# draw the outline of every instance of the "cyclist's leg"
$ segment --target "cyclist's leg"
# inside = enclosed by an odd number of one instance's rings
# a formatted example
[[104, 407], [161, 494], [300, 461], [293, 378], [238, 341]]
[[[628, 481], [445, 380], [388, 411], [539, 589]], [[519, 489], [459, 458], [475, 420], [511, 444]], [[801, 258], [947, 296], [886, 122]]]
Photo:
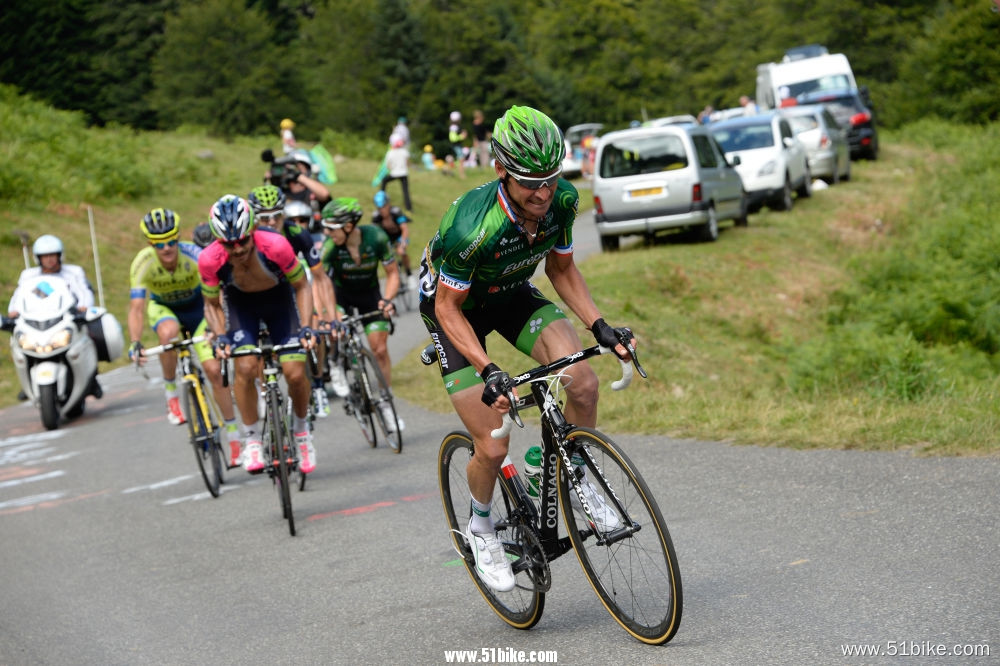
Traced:
[[[178, 393], [178, 384], [176, 375], [177, 361], [177, 354], [174, 350], [159, 355], [168, 412], [167, 416], [170, 423], [177, 425], [185, 422]], [[180, 324], [175, 313], [168, 307], [150, 300], [147, 305], [147, 322], [156, 334], [160, 344], [165, 344], [178, 337], [180, 330]]]
[[[259, 294], [248, 294], [234, 288], [226, 288], [224, 300], [228, 326], [227, 334], [237, 349], [244, 346], [257, 344], [260, 330], [260, 318], [257, 313], [256, 304]], [[259, 377], [259, 359], [255, 356], [243, 356], [234, 359], [235, 376], [232, 391], [244, 425], [248, 432], [248, 438], [260, 439], [259, 420], [263, 417], [258, 412], [257, 393], [254, 380]]]
[[[481, 401], [483, 382], [473, 366], [460, 354], [437, 324], [433, 302], [424, 300], [420, 307], [421, 315], [438, 353], [438, 361], [443, 380], [453, 406], [473, 439], [474, 453], [468, 465], [467, 473], [471, 494], [475, 500], [485, 503], [490, 501], [501, 465], [507, 453], [509, 438], [499, 440], [492, 438], [491, 431], [501, 425], [501, 415]], [[485, 349], [485, 338], [491, 326], [471, 312], [467, 317]]]
[[[540, 363], [547, 363], [582, 350], [582, 344], [571, 323], [560, 308], [550, 302], [533, 286], [526, 284], [505, 309], [507, 315], [497, 330], [517, 348]], [[596, 374], [586, 361], [572, 365], [564, 371], [568, 378], [564, 382], [567, 399], [565, 414], [569, 422], [592, 428], [596, 424], [599, 383]]]
[[387, 322], [375, 322], [366, 326], [365, 328], [369, 344], [387, 384], [391, 387], [391, 362], [388, 349], [388, 337]]

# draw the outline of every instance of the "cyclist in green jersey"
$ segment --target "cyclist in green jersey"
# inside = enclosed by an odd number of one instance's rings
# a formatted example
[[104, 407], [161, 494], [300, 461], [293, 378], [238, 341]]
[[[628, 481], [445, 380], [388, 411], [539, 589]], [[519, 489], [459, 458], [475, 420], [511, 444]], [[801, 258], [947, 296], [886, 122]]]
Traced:
[[[333, 282], [337, 304], [349, 312], [354, 307], [360, 314], [379, 310], [383, 315], [365, 321], [365, 330], [369, 344], [387, 383], [391, 387], [391, 362], [388, 350], [389, 318], [394, 312], [392, 300], [398, 293], [400, 282], [399, 268], [388, 237], [382, 229], [371, 225], [358, 225], [364, 214], [357, 199], [344, 197], [333, 200], [322, 209], [321, 220], [326, 236], [322, 252], [323, 264]], [[378, 268], [381, 263], [386, 273], [385, 296], [381, 293], [378, 276]], [[395, 423], [396, 419], [387, 414], [386, 423]], [[385, 405], [384, 409], [391, 410], [391, 406]]]
[[[613, 349], [623, 359], [630, 357], [622, 342], [636, 343], [628, 328], [614, 329], [604, 321], [573, 258], [572, 229], [579, 199], [575, 186], [560, 178], [565, 150], [562, 133], [548, 116], [530, 107], [512, 106], [495, 124], [492, 139], [497, 179], [465, 194], [452, 203], [424, 252], [421, 264], [421, 315], [438, 352], [442, 377], [456, 411], [473, 438], [475, 451], [467, 470], [472, 501], [472, 515], [466, 536], [473, 548], [480, 579], [496, 591], [512, 590], [515, 578], [494, 529], [489, 509], [496, 478], [508, 450], [509, 439], [495, 440], [491, 435], [511, 405], [502, 390], [509, 377], [489, 358], [485, 346], [486, 334], [496, 330], [510, 343], [542, 364], [581, 350], [581, 342], [562, 310], [543, 296], [529, 281], [537, 265], [544, 259], [546, 275], [563, 302], [590, 328], [599, 344]], [[594, 427], [597, 419], [598, 384], [596, 375], [585, 361], [566, 370], [567, 419], [580, 426]], [[618, 519], [589, 482], [590, 506], [610, 524]]]

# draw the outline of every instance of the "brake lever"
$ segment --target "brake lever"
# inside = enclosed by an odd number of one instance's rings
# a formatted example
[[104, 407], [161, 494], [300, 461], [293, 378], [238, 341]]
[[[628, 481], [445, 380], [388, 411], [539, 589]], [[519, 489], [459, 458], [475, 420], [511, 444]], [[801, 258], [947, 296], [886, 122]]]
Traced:
[[630, 342], [626, 342], [624, 345], [631, 356], [632, 362], [642, 378], [647, 378], [647, 374], [640, 364], [637, 355], [635, 348]]

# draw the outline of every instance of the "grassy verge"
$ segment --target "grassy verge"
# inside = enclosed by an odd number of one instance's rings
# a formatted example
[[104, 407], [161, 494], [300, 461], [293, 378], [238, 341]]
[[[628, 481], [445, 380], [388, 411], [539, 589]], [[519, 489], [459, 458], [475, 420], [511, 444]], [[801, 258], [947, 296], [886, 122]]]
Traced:
[[[953, 381], [950, 389], [910, 401], [875, 395], [868, 386], [823, 387], [811, 392], [790, 388], [791, 366], [804, 343], [827, 333], [827, 316], [832, 296], [852, 282], [851, 261], [890, 246], [929, 173], [919, 166], [927, 152], [887, 139], [880, 161], [855, 163], [852, 182], [815, 193], [811, 200], [798, 201], [792, 213], [762, 212], [751, 217], [749, 228], [725, 230], [716, 244], [694, 244], [676, 238], [586, 260], [581, 266], [596, 300], [610, 322], [628, 322], [639, 335], [644, 365], [651, 376], [623, 393], [601, 390], [601, 427], [610, 432], [660, 433], [676, 437], [807, 448], [820, 447], [877, 450], [910, 449], [923, 454], [996, 455], [1000, 450], [996, 402], [1000, 383], [995, 377], [977, 381]], [[429, 408], [445, 411], [450, 409], [435, 373], [409, 357], [398, 364], [393, 377], [401, 395]], [[529, 367], [528, 362], [500, 342], [489, 348], [501, 366], [515, 372]], [[596, 361], [604, 385], [616, 377], [615, 363]], [[591, 339], [581, 327], [582, 340]]]

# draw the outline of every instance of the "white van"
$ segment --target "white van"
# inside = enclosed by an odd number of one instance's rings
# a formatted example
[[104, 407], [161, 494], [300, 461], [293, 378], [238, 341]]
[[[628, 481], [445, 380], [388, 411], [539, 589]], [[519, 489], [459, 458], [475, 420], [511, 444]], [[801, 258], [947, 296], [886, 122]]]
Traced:
[[787, 62], [762, 64], [757, 66], [756, 103], [761, 110], [778, 108], [782, 106], [782, 100], [795, 98], [799, 95], [816, 91], [843, 89], [857, 90], [857, 85], [853, 72], [846, 56], [842, 54], [826, 54]]

